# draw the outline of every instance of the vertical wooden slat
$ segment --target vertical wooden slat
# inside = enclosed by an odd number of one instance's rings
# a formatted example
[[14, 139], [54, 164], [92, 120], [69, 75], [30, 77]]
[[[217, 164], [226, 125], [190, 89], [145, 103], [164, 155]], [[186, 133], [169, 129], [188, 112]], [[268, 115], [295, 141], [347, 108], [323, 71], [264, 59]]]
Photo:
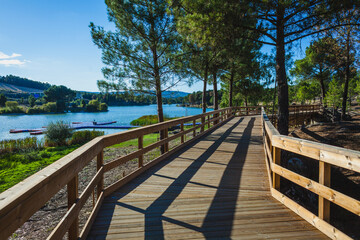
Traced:
[[204, 126], [205, 121], [205, 117], [202, 117], [201, 120], [202, 127], [201, 128], [201, 132], [204, 132], [205, 128], [205, 124]]
[[[274, 147], [273, 148], [273, 162], [276, 164], [280, 165], [281, 163], [281, 149]], [[280, 176], [277, 174], [273, 172], [273, 188], [280, 190]]]
[[[184, 143], [185, 141], [185, 135], [182, 135], [181, 138], [181, 143]], [[181, 123], [180, 128], [181, 126], [181, 132], [185, 131], [184, 130], [184, 123]]]
[[[139, 150], [143, 148], [143, 136], [139, 136], [141, 137], [138, 137], [138, 148]], [[141, 154], [138, 158], [138, 166], [139, 168], [143, 167], [143, 154]]]
[[[196, 134], [196, 129], [194, 129], [193, 131], [193, 135], [195, 138]], [[193, 127], [197, 126], [196, 125], [196, 120], [193, 120]]]
[[208, 128], [210, 128], [210, 115], [208, 115]]
[[[78, 175], [77, 175], [67, 184], [68, 200], [68, 209], [70, 209], [73, 204], [76, 203], [76, 202], [78, 198]], [[78, 238], [79, 232], [79, 225], [78, 216], [71, 225], [68, 231], [69, 235], [68, 233], [69, 240], [74, 240]]]
[[[97, 156], [97, 171], [102, 167], [104, 163], [103, 160], [104, 160], [103, 149]], [[104, 188], [104, 178], [102, 177], [97, 186], [97, 197], [98, 199], [100, 195]]]
[[[331, 177], [331, 165], [327, 163], [320, 161], [319, 162], [319, 183], [324, 185], [325, 186], [330, 187]], [[323, 219], [325, 221], [329, 222], [330, 220], [330, 201], [320, 196], [319, 195], [319, 199], [318, 212], [319, 218]]]
[[[164, 144], [164, 148], [165, 152], [168, 152], [169, 150], [169, 142], [167, 142]], [[165, 138], [168, 138], [168, 128], [166, 128], [165, 130], [164, 128]]]

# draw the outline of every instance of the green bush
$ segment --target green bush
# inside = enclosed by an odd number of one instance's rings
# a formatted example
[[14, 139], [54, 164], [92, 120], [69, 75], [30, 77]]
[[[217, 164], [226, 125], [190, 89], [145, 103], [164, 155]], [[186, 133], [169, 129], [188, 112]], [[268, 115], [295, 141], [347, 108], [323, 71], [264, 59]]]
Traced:
[[70, 143], [71, 145], [78, 144], [82, 144], [86, 143], [99, 136], [105, 135], [103, 131], [95, 131], [85, 130], [83, 131], [78, 131], [74, 132], [71, 139], [70, 138]]
[[99, 110], [102, 112], [104, 112], [108, 111], [108, 105], [105, 103], [101, 103], [100, 106]]
[[[144, 126], [152, 124], [158, 123], [158, 116], [156, 115], [145, 115], [141, 117], [130, 122], [131, 125], [138, 126]], [[170, 120], [175, 118], [172, 118], [164, 116], [164, 121]]]
[[46, 141], [47, 145], [54, 146], [61, 146], [66, 145], [67, 138], [68, 139], [72, 137], [72, 130], [68, 124], [62, 121], [58, 121], [56, 122], [52, 122], [47, 126], [46, 135]]
[[38, 150], [45, 148], [43, 142], [39, 140], [35, 137], [27, 137], [27, 138], [12, 140], [4, 140], [0, 141], [0, 154], [8, 153], [21, 152], [26, 152]]
[[0, 110], [0, 114], [15, 113], [22, 113], [25, 111], [20, 107], [19, 106], [17, 101], [7, 101], [5, 104], [6, 107], [1, 109]]
[[36, 107], [31, 107], [27, 109], [26, 113], [29, 114], [37, 114], [44, 113], [46, 112], [43, 107], [35, 106]]
[[58, 111], [57, 110], [57, 107], [56, 102], [49, 102], [43, 105], [43, 107], [44, 111], [49, 113], [54, 112]]

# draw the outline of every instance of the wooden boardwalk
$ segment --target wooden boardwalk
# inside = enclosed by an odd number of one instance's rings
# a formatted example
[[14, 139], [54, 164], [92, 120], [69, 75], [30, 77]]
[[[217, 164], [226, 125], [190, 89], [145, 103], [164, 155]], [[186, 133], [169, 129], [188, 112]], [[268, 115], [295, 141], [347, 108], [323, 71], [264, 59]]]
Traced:
[[184, 148], [170, 158], [152, 168], [105, 199], [93, 224], [88, 239], [208, 239], [328, 239], [325, 235], [297, 215], [272, 197], [269, 190], [269, 185], [264, 158], [260, 117], [249, 117], [236, 117], [206, 136]]

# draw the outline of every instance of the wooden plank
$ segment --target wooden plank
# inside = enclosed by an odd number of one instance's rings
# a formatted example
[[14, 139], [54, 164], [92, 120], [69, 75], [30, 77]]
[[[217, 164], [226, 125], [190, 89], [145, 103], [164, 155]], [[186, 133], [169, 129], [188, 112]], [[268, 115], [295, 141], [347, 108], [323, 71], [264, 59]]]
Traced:
[[[67, 184], [68, 202], [68, 210], [76, 203], [78, 196], [78, 175], [77, 175]], [[79, 232], [79, 224], [78, 217], [76, 217], [72, 222], [69, 228], [68, 233], [69, 240], [72, 240], [77, 239]]]
[[290, 209], [312, 225], [328, 236], [329, 238], [334, 239], [350, 240], [353, 238], [351, 238], [339, 230], [323, 220], [318, 217], [300, 205], [284, 195], [277, 190], [273, 188], [271, 188], [271, 193], [273, 197]]
[[[142, 136], [138, 138], [138, 150], [142, 150], [143, 148], [143, 136]], [[140, 169], [143, 165], [143, 154], [140, 154], [138, 158], [138, 166]]]
[[276, 135], [272, 137], [272, 142], [273, 146], [308, 157], [328, 163], [337, 166], [341, 167], [358, 172], [360, 172], [360, 152], [356, 151], [325, 144], [310, 141], [291, 137], [280, 135], [282, 136], [276, 136]]
[[[319, 184], [321, 184], [325, 186], [330, 187], [331, 181], [331, 165], [327, 163], [320, 161], [319, 162]], [[319, 218], [323, 219], [325, 221], [330, 222], [330, 201], [325, 198], [321, 195], [319, 195], [318, 212]], [[360, 210], [360, 202], [358, 202], [358, 206], [359, 210]], [[360, 213], [360, 211], [359, 212], [358, 210], [358, 216]], [[332, 194], [335, 195], [335, 194], [336, 193]]]
[[[103, 151], [101, 151], [97, 156], [97, 171], [98, 171], [103, 167], [104, 163], [104, 158]], [[97, 198], [99, 198], [101, 193], [102, 193], [104, 186], [104, 178], [102, 177], [99, 181], [98, 185], [97, 186]]]
[[[281, 164], [281, 150], [279, 148], [273, 147], [273, 163], [279, 165]], [[278, 175], [272, 168], [273, 172], [273, 182], [272, 187], [278, 190], [280, 190], [280, 175]], [[274, 166], [273, 164], [272, 166]]]
[[[338, 205], [359, 216], [360, 216], [360, 201], [359, 201], [339, 192], [305, 177], [298, 174], [287, 169], [275, 164], [272, 164], [272, 168], [274, 172], [283, 177], [317, 194], [325, 199], [334, 203]], [[328, 212], [324, 214], [329, 214]], [[327, 180], [329, 179], [324, 179]]]

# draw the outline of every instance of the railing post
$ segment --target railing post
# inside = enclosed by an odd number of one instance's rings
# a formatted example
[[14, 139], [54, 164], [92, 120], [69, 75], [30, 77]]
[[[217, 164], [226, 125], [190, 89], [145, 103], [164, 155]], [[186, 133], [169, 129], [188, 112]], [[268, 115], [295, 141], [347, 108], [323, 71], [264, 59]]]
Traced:
[[[196, 124], [196, 120], [194, 118], [193, 123], [193, 128], [195, 128]], [[193, 130], [193, 137], [197, 136], [196, 135], [196, 129]]]
[[[70, 209], [75, 202], [76, 204], [76, 202], [78, 198], [78, 175], [77, 175], [67, 184], [68, 200], [68, 209]], [[78, 216], [71, 225], [68, 231], [68, 236], [69, 240], [74, 240], [78, 238], [79, 234], [79, 223]]]
[[[184, 131], [184, 123], [182, 122], [180, 126], [182, 134]], [[182, 135], [181, 138], [181, 143], [184, 143], [185, 141], [185, 135]]]
[[246, 114], [248, 117], [249, 113], [249, 109], [250, 108], [246, 107]]
[[202, 117], [201, 120], [202, 127], [201, 128], [201, 132], [204, 132], [205, 127], [204, 122], [205, 124], [205, 117]]
[[[143, 135], [139, 137], [138, 138], [138, 150], [144, 149], [143, 148]], [[138, 166], [139, 168], [143, 167], [143, 154], [141, 154], [138, 158]]]
[[[164, 144], [164, 148], [165, 152], [168, 152], [169, 150], [169, 142], [167, 142]], [[167, 128], [164, 130], [165, 134], [165, 139], [169, 138], [168, 137], [168, 128]]]
[[[331, 165], [322, 161], [319, 161], [319, 183], [325, 186], [330, 187], [331, 177]], [[319, 218], [324, 220], [328, 222], [330, 221], [330, 201], [320, 196], [319, 197], [318, 214]]]
[[[279, 148], [273, 147], [273, 161], [275, 164], [280, 165], [281, 163], [281, 149]], [[273, 188], [277, 190], [280, 190], [280, 175], [279, 175], [274, 172], [273, 173]]]
[[[103, 153], [103, 149], [97, 156], [97, 171], [99, 171], [99, 170], [103, 165], [103, 158], [104, 160]], [[98, 199], [100, 195], [103, 190], [104, 186], [104, 181], [103, 177], [102, 177], [97, 186], [97, 197]]]
[[208, 130], [210, 127], [210, 115], [208, 115]]

